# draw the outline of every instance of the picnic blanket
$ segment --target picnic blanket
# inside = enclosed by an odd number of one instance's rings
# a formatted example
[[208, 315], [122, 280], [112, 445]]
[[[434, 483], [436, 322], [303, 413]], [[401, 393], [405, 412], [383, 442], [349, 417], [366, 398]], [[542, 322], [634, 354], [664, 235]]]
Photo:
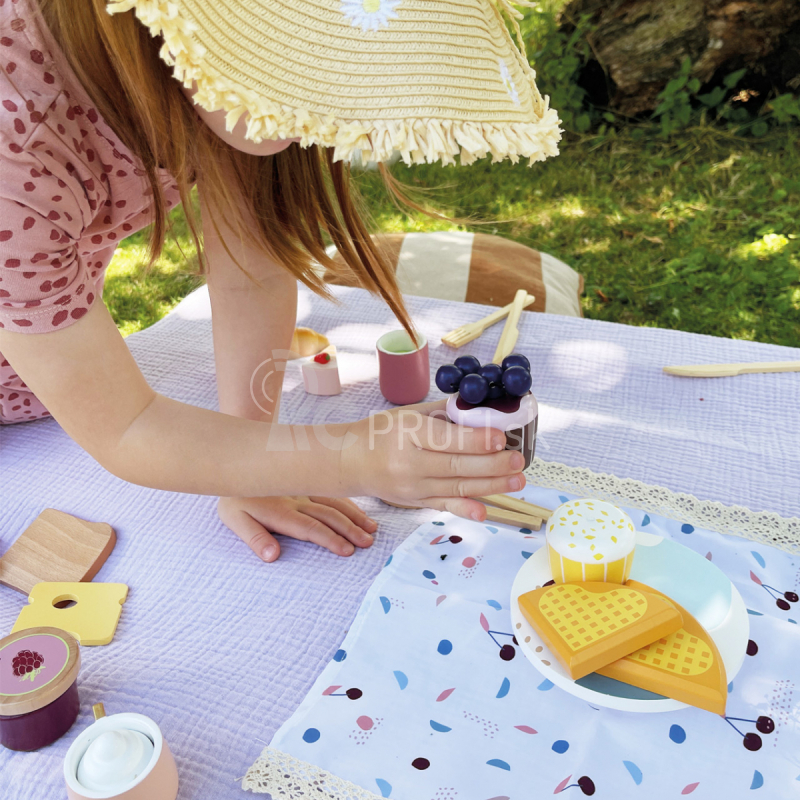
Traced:
[[[10, 800], [46, 800], [63, 798], [62, 761], [68, 745], [89, 722], [92, 702], [104, 701], [108, 712], [135, 711], [151, 716], [160, 726], [176, 757], [181, 778], [181, 798], [244, 798], [239, 780], [277, 729], [291, 716], [340, 646], [372, 581], [395, 548], [433, 512], [391, 509], [372, 499], [362, 501], [381, 526], [373, 548], [343, 560], [304, 542], [284, 541], [282, 558], [271, 566], [262, 563], [217, 520], [214, 498], [175, 494], [129, 485], [105, 472], [67, 437], [53, 420], [0, 428], [0, 554], [45, 507], [54, 507], [90, 520], [111, 522], [118, 534], [118, 545], [95, 580], [125, 582], [131, 587], [114, 641], [106, 647], [83, 648], [79, 688], [83, 710], [74, 728], [59, 742], [32, 755], [0, 751], [0, 795]], [[540, 401], [539, 455], [544, 460], [645, 482], [713, 501], [800, 517], [800, 417], [797, 413], [798, 376], [785, 374], [698, 381], [665, 376], [661, 365], [702, 361], [786, 360], [800, 357], [796, 349], [548, 315], [523, 313], [518, 344], [534, 365], [534, 390]], [[388, 406], [378, 392], [373, 348], [378, 335], [398, 326], [384, 305], [357, 289], [335, 289], [340, 305], [329, 304], [301, 288], [298, 321], [327, 335], [338, 347], [347, 377], [343, 395], [321, 399], [304, 394], [299, 374], [288, 374], [281, 410], [282, 421], [314, 423], [351, 419]], [[216, 405], [209, 302], [206, 290], [201, 288], [156, 326], [128, 338], [129, 347], [153, 388], [175, 399], [212, 409]], [[431, 344], [432, 368], [453, 358], [452, 350], [436, 344], [441, 333], [491, 312], [487, 307], [410, 297], [409, 308]], [[0, 585], [0, 631], [9, 632], [25, 599]], [[468, 347], [482, 361], [490, 360], [500, 333], [496, 328]], [[248, 654], [244, 668], [236, 657]]]

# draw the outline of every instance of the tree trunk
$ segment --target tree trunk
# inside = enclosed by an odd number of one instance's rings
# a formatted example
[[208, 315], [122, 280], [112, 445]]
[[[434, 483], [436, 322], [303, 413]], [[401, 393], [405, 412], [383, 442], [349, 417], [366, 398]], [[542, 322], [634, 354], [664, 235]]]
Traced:
[[[607, 76], [606, 92], [609, 105], [622, 113], [634, 115], [655, 109], [657, 95], [677, 72], [682, 61], [688, 57], [692, 64], [692, 73], [704, 84], [735, 69], [746, 67], [768, 90], [793, 91], [800, 89], [800, 0], [571, 0], [562, 11], [562, 27], [570, 31], [582, 15], [589, 14], [592, 29], [588, 41], [597, 60]], [[591, 87], [587, 87], [592, 101], [596, 102]]]

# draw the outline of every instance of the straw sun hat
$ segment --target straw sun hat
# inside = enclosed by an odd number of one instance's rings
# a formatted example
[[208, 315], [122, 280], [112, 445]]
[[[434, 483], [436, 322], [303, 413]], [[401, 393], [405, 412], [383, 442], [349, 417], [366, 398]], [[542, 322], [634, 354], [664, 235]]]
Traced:
[[[364, 160], [384, 161], [397, 151], [406, 163], [436, 162], [469, 164], [490, 154], [495, 160], [527, 158], [532, 163], [557, 154], [561, 131], [557, 114], [537, 90], [516, 21], [520, 16], [507, 0], [108, 0], [109, 13], [133, 11], [154, 36], [163, 36], [162, 58], [174, 69], [174, 76], [185, 84], [198, 83], [194, 101], [208, 111], [226, 110], [229, 130], [245, 113], [248, 140], [300, 138], [303, 146], [314, 144], [335, 148], [335, 159], [348, 159], [359, 149]], [[505, 26], [508, 18], [516, 32], [519, 50]]]

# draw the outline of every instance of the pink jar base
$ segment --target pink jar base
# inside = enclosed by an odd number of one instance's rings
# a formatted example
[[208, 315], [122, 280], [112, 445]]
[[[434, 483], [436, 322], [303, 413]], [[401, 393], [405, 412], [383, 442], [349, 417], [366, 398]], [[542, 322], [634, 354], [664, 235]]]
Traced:
[[9, 749], [17, 751], [34, 751], [47, 746], [56, 741], [69, 730], [77, 718], [80, 706], [76, 680], [63, 694], [51, 703], [35, 711], [15, 716], [0, 717], [0, 744]]

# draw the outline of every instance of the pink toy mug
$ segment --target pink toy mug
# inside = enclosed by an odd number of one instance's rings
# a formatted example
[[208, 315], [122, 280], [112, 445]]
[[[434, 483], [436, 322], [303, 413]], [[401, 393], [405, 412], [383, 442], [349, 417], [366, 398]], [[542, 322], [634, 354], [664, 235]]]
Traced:
[[381, 393], [391, 404], [402, 405], [417, 403], [423, 400], [429, 392], [431, 382], [427, 339], [421, 334], [417, 334], [418, 340], [414, 342], [405, 330], [397, 330], [385, 334], [378, 339], [377, 346], [379, 365], [379, 382]]
[[69, 800], [173, 800], [177, 799], [179, 781], [175, 760], [157, 724], [151, 718], [135, 713], [122, 713], [109, 716], [102, 716], [80, 734], [70, 747], [64, 760], [64, 775]]

